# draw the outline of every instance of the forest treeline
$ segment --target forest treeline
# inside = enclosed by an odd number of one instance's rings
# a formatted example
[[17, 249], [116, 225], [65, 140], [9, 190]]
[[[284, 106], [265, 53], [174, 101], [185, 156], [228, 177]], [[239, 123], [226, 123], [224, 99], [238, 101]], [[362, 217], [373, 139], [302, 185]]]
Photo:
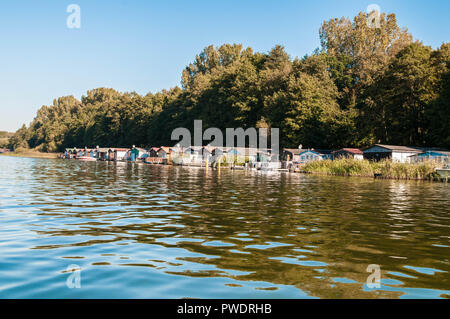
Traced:
[[280, 129], [280, 143], [282, 147], [297, 147], [300, 143], [305, 147], [325, 148], [362, 147], [375, 143], [423, 146], [450, 147], [450, 43], [445, 43], [436, 51], [415, 40], [407, 29], [398, 27], [395, 14], [381, 14], [380, 28], [372, 28], [367, 25], [368, 14], [360, 13], [352, 20], [346, 18], [326, 20], [319, 29], [321, 47], [311, 54], [302, 58], [291, 58], [282, 46], [277, 45], [269, 53], [259, 53], [238, 44], [226, 44], [219, 47], [207, 46], [183, 72], [180, 87], [144, 95], [131, 92], [122, 93], [110, 88], [99, 88], [91, 90], [79, 100], [72, 96], [56, 98], [51, 106], [42, 106], [30, 125], [21, 127], [9, 141], [10, 148], [35, 148], [42, 151], [59, 151], [67, 147], [120, 146], [157, 146], [175, 144], [170, 139], [172, 130], [178, 127], [192, 128], [194, 119], [203, 119], [203, 128], [272, 127]]

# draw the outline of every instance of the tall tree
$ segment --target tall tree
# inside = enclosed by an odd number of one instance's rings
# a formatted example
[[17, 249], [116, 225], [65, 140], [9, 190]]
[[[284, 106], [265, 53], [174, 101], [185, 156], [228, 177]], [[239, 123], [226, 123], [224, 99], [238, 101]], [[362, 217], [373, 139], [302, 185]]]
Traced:
[[442, 45], [440, 49], [434, 52], [432, 61], [437, 79], [436, 88], [438, 96], [430, 105], [427, 109], [425, 115], [429, 131], [426, 140], [428, 144], [450, 149], [450, 44], [447, 43]]
[[436, 98], [436, 74], [432, 64], [432, 49], [419, 43], [413, 43], [398, 53], [389, 65], [385, 73], [379, 76], [367, 92], [367, 97], [363, 104], [364, 115], [370, 114], [363, 123], [373, 128], [373, 134], [380, 142], [405, 145], [426, 145], [426, 131], [425, 112], [430, 102]]
[[351, 22], [349, 18], [332, 19], [324, 22], [319, 31], [322, 48], [322, 50], [332, 56], [339, 57], [350, 57], [352, 62], [347, 64], [350, 69], [353, 80], [354, 86], [349, 92], [349, 102], [354, 106], [357, 102], [358, 94], [364, 85], [370, 85], [379, 73], [397, 53], [412, 42], [412, 37], [406, 28], [401, 28], [398, 26], [395, 14], [390, 14], [380, 13], [379, 24], [375, 26], [369, 19], [369, 14], [361, 12]]

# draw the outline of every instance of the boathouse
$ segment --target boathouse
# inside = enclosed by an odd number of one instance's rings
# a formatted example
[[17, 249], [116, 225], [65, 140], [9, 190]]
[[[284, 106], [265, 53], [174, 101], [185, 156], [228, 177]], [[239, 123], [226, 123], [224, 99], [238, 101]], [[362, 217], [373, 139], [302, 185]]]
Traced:
[[363, 160], [364, 158], [363, 151], [359, 149], [355, 148], [344, 148], [333, 152], [333, 159], [346, 158], [351, 158], [359, 160]]
[[450, 164], [450, 151], [431, 150], [421, 153], [410, 156], [410, 162], [416, 163], [418, 162], [422, 162], [427, 160], [431, 160], [440, 163]]
[[85, 148], [83, 152], [83, 155], [82, 156], [94, 158], [96, 158], [96, 149], [91, 149]]
[[227, 149], [227, 158], [229, 155], [230, 159], [236, 160], [238, 162], [248, 162], [252, 163], [257, 162], [260, 156], [259, 154], [264, 154], [266, 153], [256, 148], [234, 147], [232, 148]]
[[284, 148], [281, 155], [282, 160], [288, 162], [300, 163], [300, 158], [299, 154], [304, 151], [302, 148], [292, 149], [288, 148]]
[[103, 148], [97, 147], [96, 152], [96, 156], [98, 160], [103, 161], [108, 161], [109, 159], [109, 157], [112, 152], [112, 150], [108, 148]]
[[163, 146], [159, 148], [157, 152], [157, 156], [160, 158], [164, 158], [169, 159], [172, 153], [172, 148], [168, 147], [165, 147]]
[[136, 160], [145, 161], [146, 158], [150, 156], [148, 150], [143, 148], [136, 147], [134, 148], [135, 152]]
[[167, 164], [167, 161], [165, 157], [166, 154], [164, 150], [162, 150], [161, 146], [160, 148], [156, 147], [152, 147], [147, 151], [147, 155], [144, 159], [145, 163], [152, 164]]
[[258, 150], [257, 153], [256, 162], [270, 162], [271, 160], [271, 153], [267, 150]]
[[333, 158], [333, 152], [330, 150], [318, 149], [314, 149], [312, 150], [318, 153], [322, 156], [322, 159], [327, 160], [332, 160]]
[[324, 160], [323, 155], [318, 152], [314, 150], [305, 150], [299, 153], [299, 163], [304, 164], [313, 161], [320, 160]]
[[202, 146], [202, 156], [203, 160], [209, 159], [211, 157], [212, 153], [212, 148], [208, 146], [204, 146], [203, 148]]
[[115, 161], [123, 161], [127, 159], [127, 154], [129, 150], [130, 149], [122, 148], [114, 148], [113, 150], [114, 154], [113, 159]]
[[373, 160], [378, 161], [383, 159], [387, 159], [398, 162], [404, 163], [409, 162], [411, 156], [413, 156], [423, 152], [423, 151], [418, 148], [414, 147], [398, 146], [392, 145], [376, 144], [364, 150], [363, 153], [364, 159]]
[[212, 149], [211, 154], [213, 157], [217, 157], [221, 156], [225, 153], [225, 149], [221, 147], [216, 147]]
[[193, 162], [201, 161], [203, 157], [203, 147], [201, 146], [190, 146], [185, 149], [183, 153], [187, 157], [189, 157], [190, 161]]
[[76, 148], [66, 148], [65, 150], [64, 157], [67, 159], [75, 158], [76, 157], [78, 152]]
[[201, 156], [202, 154], [203, 147], [201, 146], [190, 146], [185, 149], [184, 149], [183, 153], [187, 155], [197, 156]]
[[148, 152], [149, 153], [149, 157], [155, 158], [160, 156], [159, 155], [158, 153], [160, 149], [159, 147], [151, 147]]

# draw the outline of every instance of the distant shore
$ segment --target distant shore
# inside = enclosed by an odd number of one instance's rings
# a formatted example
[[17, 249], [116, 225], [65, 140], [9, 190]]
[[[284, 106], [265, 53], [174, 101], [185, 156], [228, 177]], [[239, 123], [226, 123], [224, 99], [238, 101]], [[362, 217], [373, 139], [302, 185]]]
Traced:
[[29, 150], [29, 151], [9, 152], [5, 153], [1, 153], [0, 156], [20, 157], [31, 158], [39, 158], [50, 159], [54, 159], [58, 158], [58, 153], [47, 153]]
[[[442, 180], [435, 171], [437, 167], [435, 162], [426, 162], [417, 164], [405, 163], [397, 163], [388, 161], [372, 162], [365, 160], [341, 159], [333, 161], [316, 161], [308, 163], [299, 170], [296, 170], [297, 173], [319, 175], [357, 177], [367, 177], [383, 179], [410, 180], [417, 180], [440, 181]], [[60, 153], [48, 153], [31, 150], [22, 150], [15, 152], [0, 153], [0, 156], [4, 156], [30, 158], [51, 159], [57, 159]]]

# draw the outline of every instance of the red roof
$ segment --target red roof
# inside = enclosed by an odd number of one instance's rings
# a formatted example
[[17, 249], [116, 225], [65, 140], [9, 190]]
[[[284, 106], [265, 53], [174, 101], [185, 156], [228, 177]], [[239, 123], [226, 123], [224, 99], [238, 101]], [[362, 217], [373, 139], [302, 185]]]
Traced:
[[363, 153], [364, 152], [359, 149], [355, 148], [344, 148], [340, 151], [344, 151], [354, 154], [360, 154], [362, 155]]
[[162, 150], [167, 153], [171, 153], [170, 152], [172, 148], [170, 147], [166, 147], [162, 146], [158, 151]]

